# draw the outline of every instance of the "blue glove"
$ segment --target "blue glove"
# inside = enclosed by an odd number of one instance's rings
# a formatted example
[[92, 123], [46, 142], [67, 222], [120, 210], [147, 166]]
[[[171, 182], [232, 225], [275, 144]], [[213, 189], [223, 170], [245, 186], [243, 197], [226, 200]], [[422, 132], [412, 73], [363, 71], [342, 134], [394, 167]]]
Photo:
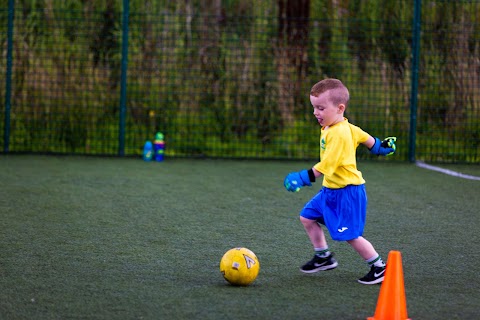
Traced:
[[297, 192], [299, 191], [301, 187], [307, 186], [311, 186], [309, 175], [307, 170], [301, 170], [303, 171], [289, 173], [286, 177], [284, 181], [284, 185], [287, 191], [293, 192]]
[[375, 143], [370, 150], [371, 153], [375, 155], [382, 155], [386, 156], [394, 154], [396, 150], [396, 144], [395, 146], [396, 137], [387, 137], [389, 138], [385, 138], [382, 142], [378, 139], [380, 138], [375, 138]]

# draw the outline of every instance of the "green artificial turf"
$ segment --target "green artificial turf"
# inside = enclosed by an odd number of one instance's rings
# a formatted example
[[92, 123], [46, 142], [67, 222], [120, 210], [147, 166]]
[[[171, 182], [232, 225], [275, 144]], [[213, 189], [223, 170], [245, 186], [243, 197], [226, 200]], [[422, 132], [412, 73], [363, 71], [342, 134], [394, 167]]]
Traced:
[[[374, 315], [380, 287], [357, 284], [356, 280], [368, 271], [366, 264], [346, 243], [328, 241], [340, 264], [337, 269], [310, 275], [303, 275], [298, 268], [312, 256], [312, 248], [298, 219], [299, 209], [319, 190], [320, 182], [297, 193], [287, 193], [283, 187], [283, 178], [289, 172], [310, 167], [313, 163], [293, 162], [169, 159], [161, 163], [146, 163], [139, 159], [7, 155], [0, 158], [0, 319], [364, 319]], [[365, 235], [386, 260], [391, 250], [399, 250], [402, 256], [408, 314], [413, 319], [475, 319], [480, 315], [479, 236], [480, 214], [480, 182], [457, 178], [419, 168], [411, 164], [373, 161], [358, 163], [368, 184], [369, 208]], [[219, 261], [227, 250], [239, 246], [247, 247], [257, 254], [261, 267], [257, 280], [249, 287], [233, 287], [226, 282], [219, 271]]]

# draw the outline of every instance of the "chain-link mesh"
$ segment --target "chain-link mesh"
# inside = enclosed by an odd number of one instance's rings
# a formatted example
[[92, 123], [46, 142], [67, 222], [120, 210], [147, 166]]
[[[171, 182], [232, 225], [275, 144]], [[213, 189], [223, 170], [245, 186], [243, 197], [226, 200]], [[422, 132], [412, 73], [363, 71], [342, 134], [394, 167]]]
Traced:
[[422, 20], [422, 34], [419, 88], [419, 105], [417, 135], [418, 157], [430, 161], [480, 163], [480, 5], [479, 1], [439, 1], [426, 4]]
[[[345, 116], [351, 121], [377, 137], [397, 136], [398, 153], [394, 159], [406, 160], [413, 149], [418, 160], [475, 163], [480, 161], [480, 87], [479, 83], [480, 1], [423, 1], [420, 31], [418, 86], [412, 83], [412, 59], [414, 39], [414, 6], [412, 1], [249, 1], [129, 1], [128, 24], [122, 19], [126, 1], [51, 1], [47, 3], [15, 1], [13, 37], [11, 89], [0, 87], [4, 101], [0, 101], [0, 143], [10, 146], [3, 152], [42, 152], [116, 155], [119, 151], [119, 139], [124, 138], [124, 155], [140, 155], [145, 140], [152, 140], [157, 130], [165, 134], [167, 156], [198, 156], [244, 158], [318, 159], [319, 128], [309, 102], [309, 90], [314, 83], [326, 77], [339, 78], [350, 88], [351, 100]], [[7, 71], [8, 9], [6, 2], [0, 10], [1, 68]], [[122, 66], [126, 68], [126, 100], [122, 101]], [[411, 88], [418, 90], [418, 102], [412, 114]], [[125, 127], [120, 120], [122, 102], [126, 107]], [[410, 131], [412, 115], [418, 129], [413, 137]], [[367, 150], [359, 148], [359, 158], [370, 157]], [[0, 77], [5, 85], [9, 80], [5, 71]], [[128, 44], [122, 42], [122, 34], [128, 34]], [[122, 56], [123, 45], [128, 49], [128, 56]]]

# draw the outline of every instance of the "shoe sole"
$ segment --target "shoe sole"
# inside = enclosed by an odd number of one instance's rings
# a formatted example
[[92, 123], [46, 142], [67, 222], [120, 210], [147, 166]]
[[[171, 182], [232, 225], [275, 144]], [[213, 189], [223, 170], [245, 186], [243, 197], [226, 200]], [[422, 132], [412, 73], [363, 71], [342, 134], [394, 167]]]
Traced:
[[300, 271], [304, 273], [315, 273], [319, 271], [325, 271], [333, 269], [337, 267], [338, 266], [338, 262], [334, 262], [336, 263], [325, 266], [321, 266], [315, 269], [309, 270], [304, 270], [300, 268]]
[[380, 277], [382, 278], [379, 278], [373, 281], [369, 282], [361, 281], [359, 278], [357, 281], [362, 284], [367, 285], [371, 285], [380, 283], [384, 281], [384, 277]]

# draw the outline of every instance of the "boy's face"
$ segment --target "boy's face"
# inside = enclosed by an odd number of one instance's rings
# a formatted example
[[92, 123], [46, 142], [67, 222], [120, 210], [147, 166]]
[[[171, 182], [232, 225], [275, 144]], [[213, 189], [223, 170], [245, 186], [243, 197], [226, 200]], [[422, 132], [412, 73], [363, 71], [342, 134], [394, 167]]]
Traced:
[[317, 97], [313, 96], [310, 96], [310, 101], [312, 105], [314, 110], [313, 114], [317, 119], [318, 123], [323, 127], [330, 126], [344, 120], [343, 116], [345, 108], [345, 105], [341, 104], [337, 105], [333, 104], [330, 98], [331, 91], [326, 91]]

